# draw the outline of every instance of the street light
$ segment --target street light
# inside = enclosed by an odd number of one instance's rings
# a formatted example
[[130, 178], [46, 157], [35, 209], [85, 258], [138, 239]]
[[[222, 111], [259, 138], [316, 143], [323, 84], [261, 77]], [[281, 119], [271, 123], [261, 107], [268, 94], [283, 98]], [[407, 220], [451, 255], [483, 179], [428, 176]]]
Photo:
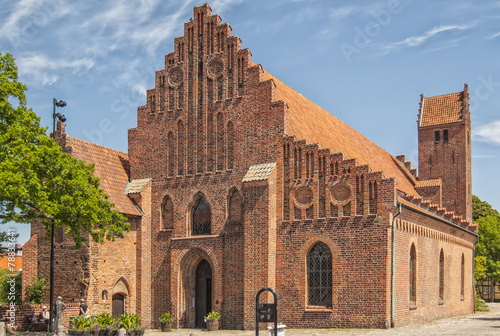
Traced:
[[56, 118], [63, 122], [67, 121], [66, 120], [65, 116], [60, 113], [56, 113], [56, 107], [64, 107], [68, 104], [66, 102], [61, 100], [57, 100], [56, 98], [53, 98], [53, 135], [55, 140], [55, 132]]
[[[53, 329], [54, 309], [53, 305], [54, 285], [54, 224], [55, 220], [52, 217], [51, 224], [51, 236], [50, 259], [50, 286], [49, 321], [49, 334], [52, 335], [53, 333]], [[64, 101], [53, 98], [53, 137], [55, 140], [55, 132], [56, 118], [64, 123], [66, 120], [65, 116], [60, 113], [56, 113], [56, 107], [64, 107], [68, 104]]]

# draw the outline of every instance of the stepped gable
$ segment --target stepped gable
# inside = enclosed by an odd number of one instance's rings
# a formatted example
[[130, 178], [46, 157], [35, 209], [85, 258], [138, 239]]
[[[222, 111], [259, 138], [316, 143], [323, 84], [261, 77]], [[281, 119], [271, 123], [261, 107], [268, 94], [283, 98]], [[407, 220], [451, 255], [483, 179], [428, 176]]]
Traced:
[[436, 96], [430, 97], [425, 97], [421, 94], [421, 105], [419, 119], [420, 127], [425, 127], [446, 124], [463, 121], [464, 97], [468, 95], [467, 91], [468, 87], [466, 85], [464, 91], [460, 92]]
[[109, 197], [109, 201], [115, 205], [115, 209], [124, 214], [131, 215], [140, 216], [139, 212], [132, 202], [125, 194], [125, 190], [129, 180], [129, 162], [127, 153], [116, 150], [67, 136], [66, 139], [66, 147], [70, 152], [73, 157], [83, 160], [86, 164], [94, 164], [94, 175], [100, 178], [100, 187]]
[[272, 79], [275, 84], [274, 95], [275, 101], [284, 100], [288, 106], [286, 114], [286, 135], [293, 136], [297, 139], [306, 139], [308, 143], [317, 143], [323, 148], [328, 148], [333, 152], [343, 152], [347, 158], [356, 158], [358, 165], [369, 165], [372, 171], [383, 171], [385, 178], [395, 177], [398, 189], [409, 195], [418, 195], [414, 188], [416, 181], [394, 157], [345, 123], [303, 96], [267, 72], [263, 72], [263, 80]]

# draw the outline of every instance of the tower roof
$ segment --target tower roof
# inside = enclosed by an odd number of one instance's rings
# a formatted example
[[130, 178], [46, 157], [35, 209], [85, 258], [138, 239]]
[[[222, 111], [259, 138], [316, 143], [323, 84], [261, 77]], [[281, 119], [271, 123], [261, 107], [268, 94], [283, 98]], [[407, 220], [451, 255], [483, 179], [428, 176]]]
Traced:
[[430, 97], [421, 96], [421, 104], [419, 118], [419, 127], [425, 127], [460, 122], [464, 120], [464, 110], [467, 99], [463, 99], [468, 95], [468, 87], [466, 83], [464, 91], [460, 92]]

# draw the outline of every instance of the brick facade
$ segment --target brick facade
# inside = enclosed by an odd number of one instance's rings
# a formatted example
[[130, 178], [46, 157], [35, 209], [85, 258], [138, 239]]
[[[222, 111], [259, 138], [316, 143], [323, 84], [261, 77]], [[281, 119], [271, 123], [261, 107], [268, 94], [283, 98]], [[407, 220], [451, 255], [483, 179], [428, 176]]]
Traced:
[[[184, 35], [175, 39], [175, 51], [165, 56], [165, 69], [156, 71], [155, 88], [147, 91], [147, 104], [138, 108], [137, 127], [129, 130], [129, 150], [126, 154], [70, 138], [59, 123], [56, 138], [66, 151], [88, 162], [96, 162], [96, 173], [118, 209], [130, 218], [131, 230], [124, 239], [102, 245], [90, 243], [76, 252], [66, 237], [57, 247], [60, 254], [55, 293], [70, 301], [86, 296], [93, 312], [114, 311], [112, 296], [117, 294], [125, 296], [125, 311], [141, 313], [144, 324], [157, 327], [161, 313], [172, 312], [176, 328], [199, 327], [206, 310], [213, 309], [221, 313], [221, 328], [252, 329], [255, 325], [255, 295], [263, 286], [275, 289], [279, 299], [279, 321], [291, 327], [385, 327], [473, 312], [472, 271], [472, 250], [477, 235], [464, 207], [447, 207], [461, 198], [447, 192], [447, 181], [441, 172], [421, 178], [402, 155], [395, 158], [335, 117], [300, 95], [252, 62], [250, 51], [242, 48], [239, 38], [231, 35], [231, 29], [206, 5], [194, 8], [193, 20], [184, 24]], [[26, 251], [28, 279], [48, 272], [47, 243], [43, 238], [43, 229], [35, 224]], [[412, 245], [416, 253], [416, 270], [413, 274], [416, 303], [409, 299], [409, 261]], [[330, 258], [328, 263], [314, 264], [312, 252], [319, 242], [328, 251], [316, 258]], [[454, 134], [449, 127], [449, 145], [457, 154], [465, 144], [452, 141]], [[444, 280], [438, 281], [441, 249], [444, 255]], [[440, 288], [444, 288], [444, 298], [439, 300]]]

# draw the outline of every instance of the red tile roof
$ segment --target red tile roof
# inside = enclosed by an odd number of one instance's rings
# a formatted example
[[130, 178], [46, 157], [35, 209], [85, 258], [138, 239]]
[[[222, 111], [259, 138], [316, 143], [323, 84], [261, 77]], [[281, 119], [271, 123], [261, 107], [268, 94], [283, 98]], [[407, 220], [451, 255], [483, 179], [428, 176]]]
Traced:
[[286, 117], [286, 135], [294, 135], [298, 141], [304, 139], [309, 143], [316, 143], [323, 148], [329, 148], [333, 152], [344, 152], [346, 159], [356, 158], [359, 165], [368, 164], [373, 172], [381, 170], [384, 174], [385, 178], [396, 177], [397, 189], [411, 195], [418, 195], [414, 188], [415, 181], [401, 164], [394, 157], [345, 123], [289, 87], [278, 79], [264, 71], [263, 80], [272, 79], [276, 85], [274, 101], [284, 100], [289, 107]]
[[110, 196], [108, 200], [114, 204], [116, 209], [124, 214], [141, 216], [139, 212], [132, 202], [125, 193], [125, 189], [129, 180], [129, 163], [128, 154], [123, 152], [67, 136], [66, 139], [66, 146], [70, 146], [72, 149], [71, 155], [82, 160], [88, 164], [95, 164], [95, 169], [94, 174], [100, 178], [100, 186], [106, 194]]
[[418, 181], [416, 187], [420, 188], [431, 187], [441, 186], [442, 184], [442, 180], [440, 179], [434, 179], [430, 180]]
[[422, 97], [421, 108], [419, 119], [419, 123], [420, 127], [434, 126], [435, 125], [452, 123], [462, 121], [463, 117], [463, 102], [464, 92], [457, 92], [459, 93], [454, 93], [430, 97]]

